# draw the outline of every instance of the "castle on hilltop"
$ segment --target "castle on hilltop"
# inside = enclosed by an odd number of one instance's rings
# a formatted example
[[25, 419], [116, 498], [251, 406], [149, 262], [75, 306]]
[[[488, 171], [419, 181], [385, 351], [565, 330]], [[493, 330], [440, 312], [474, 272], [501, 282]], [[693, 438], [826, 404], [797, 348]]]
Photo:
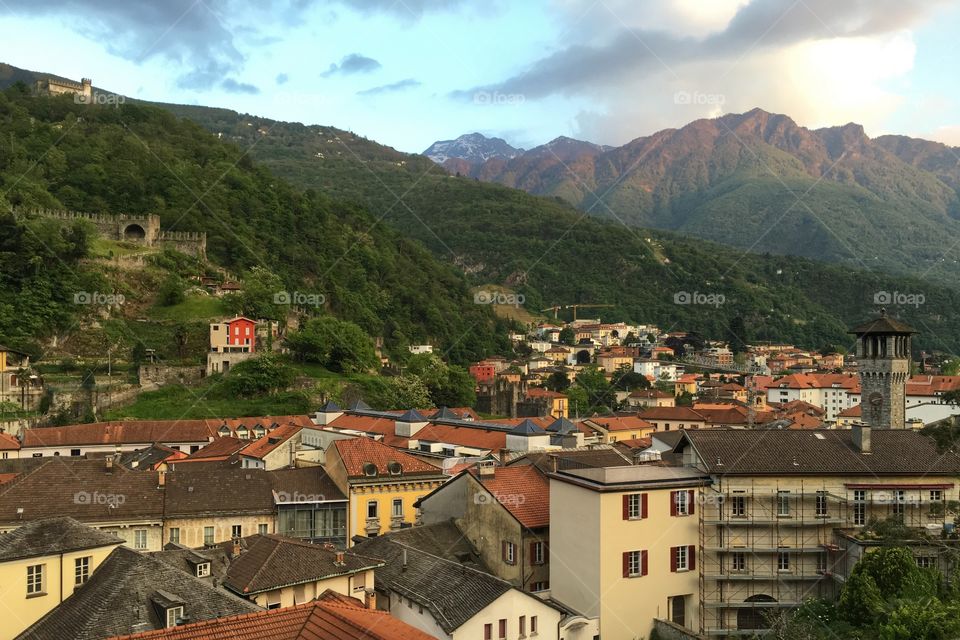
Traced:
[[52, 96], [66, 94], [73, 94], [79, 96], [89, 103], [93, 97], [92, 79], [83, 77], [79, 83], [68, 80], [51, 77], [46, 78], [38, 79], [35, 84], [35, 94], [45, 96]]
[[161, 228], [159, 215], [154, 214], [120, 215], [73, 212], [74, 211], [36, 209], [22, 213], [63, 220], [84, 220], [92, 224], [102, 236], [112, 240], [132, 242], [151, 247], [170, 248], [202, 259], [206, 258], [206, 233], [193, 231], [166, 231]]

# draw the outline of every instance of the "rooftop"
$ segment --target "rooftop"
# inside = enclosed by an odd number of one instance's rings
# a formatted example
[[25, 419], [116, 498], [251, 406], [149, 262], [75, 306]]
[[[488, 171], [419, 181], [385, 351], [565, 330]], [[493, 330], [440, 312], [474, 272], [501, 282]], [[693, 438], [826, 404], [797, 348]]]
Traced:
[[0, 534], [0, 562], [27, 558], [44, 556], [122, 544], [124, 541], [113, 535], [85, 525], [70, 517], [52, 517], [29, 522], [6, 534]]

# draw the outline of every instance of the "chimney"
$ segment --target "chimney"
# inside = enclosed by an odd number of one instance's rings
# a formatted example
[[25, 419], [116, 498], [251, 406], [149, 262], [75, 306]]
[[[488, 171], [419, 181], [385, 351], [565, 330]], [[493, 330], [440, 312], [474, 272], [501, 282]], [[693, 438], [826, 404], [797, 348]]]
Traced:
[[872, 453], [871, 446], [871, 426], [863, 424], [856, 424], [851, 427], [851, 437], [855, 448], [862, 454], [868, 454]]
[[506, 448], [501, 448], [499, 452], [499, 458], [501, 462], [501, 463], [505, 464], [508, 455], [510, 450]]
[[403, 547], [402, 554], [402, 571], [406, 571], [408, 564], [408, 558], [407, 549]]
[[374, 589], [370, 588], [371, 589], [365, 589], [364, 594], [364, 603], [367, 609], [374, 610], [376, 609], [376, 593]]
[[232, 542], [231, 558], [237, 558], [242, 554], [242, 550], [240, 538], [234, 538]]
[[339, 566], [343, 566], [345, 564], [344, 559], [344, 552], [341, 550], [337, 550], [335, 557], [335, 565]]
[[105, 459], [105, 470], [112, 473], [114, 465], [114, 460], [113, 456], [107, 456]]
[[494, 460], [483, 460], [478, 465], [478, 474], [480, 478], [491, 478], [495, 477], [495, 468], [496, 466]]
[[158, 470], [158, 487], [162, 489], [165, 485], [165, 479], [166, 471], [162, 470]]

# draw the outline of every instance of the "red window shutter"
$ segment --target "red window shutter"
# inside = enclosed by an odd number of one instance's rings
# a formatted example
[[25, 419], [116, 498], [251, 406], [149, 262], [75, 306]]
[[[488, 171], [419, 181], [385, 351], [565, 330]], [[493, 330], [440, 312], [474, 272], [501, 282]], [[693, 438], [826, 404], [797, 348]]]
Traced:
[[629, 494], [622, 495], [622, 520], [629, 520], [629, 498], [630, 498]]
[[641, 553], [641, 575], [645, 576], [648, 572], [648, 552], [644, 549]]
[[641, 518], [647, 518], [648, 514], [648, 495], [644, 492], [641, 496]]
[[670, 550], [670, 572], [677, 572], [677, 547], [671, 547]]
[[677, 516], [677, 492], [673, 491], [670, 494], [670, 516]]
[[688, 505], [688, 514], [693, 515], [695, 512], [695, 491], [691, 489], [688, 493], [687, 503]]
[[622, 557], [622, 574], [624, 578], [629, 577], [629, 552], [623, 552]]
[[696, 545], [688, 545], [688, 564], [690, 570], [696, 570]]

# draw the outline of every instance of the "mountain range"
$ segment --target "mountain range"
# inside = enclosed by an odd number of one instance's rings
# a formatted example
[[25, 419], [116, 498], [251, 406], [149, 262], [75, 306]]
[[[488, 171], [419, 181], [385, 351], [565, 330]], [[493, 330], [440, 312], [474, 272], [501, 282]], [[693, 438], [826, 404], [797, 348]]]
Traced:
[[670, 230], [758, 252], [793, 255], [904, 274], [920, 274], [948, 283], [958, 282], [960, 264], [948, 253], [954, 238], [960, 238], [960, 150], [935, 142], [901, 136], [868, 137], [860, 124], [814, 129], [804, 128], [785, 115], [756, 110], [695, 121], [681, 128], [664, 130], [613, 148], [575, 141], [559, 144], [555, 141], [510, 158], [494, 157], [481, 163], [471, 162], [465, 175], [546, 196], [558, 197], [591, 215], [635, 226]]

